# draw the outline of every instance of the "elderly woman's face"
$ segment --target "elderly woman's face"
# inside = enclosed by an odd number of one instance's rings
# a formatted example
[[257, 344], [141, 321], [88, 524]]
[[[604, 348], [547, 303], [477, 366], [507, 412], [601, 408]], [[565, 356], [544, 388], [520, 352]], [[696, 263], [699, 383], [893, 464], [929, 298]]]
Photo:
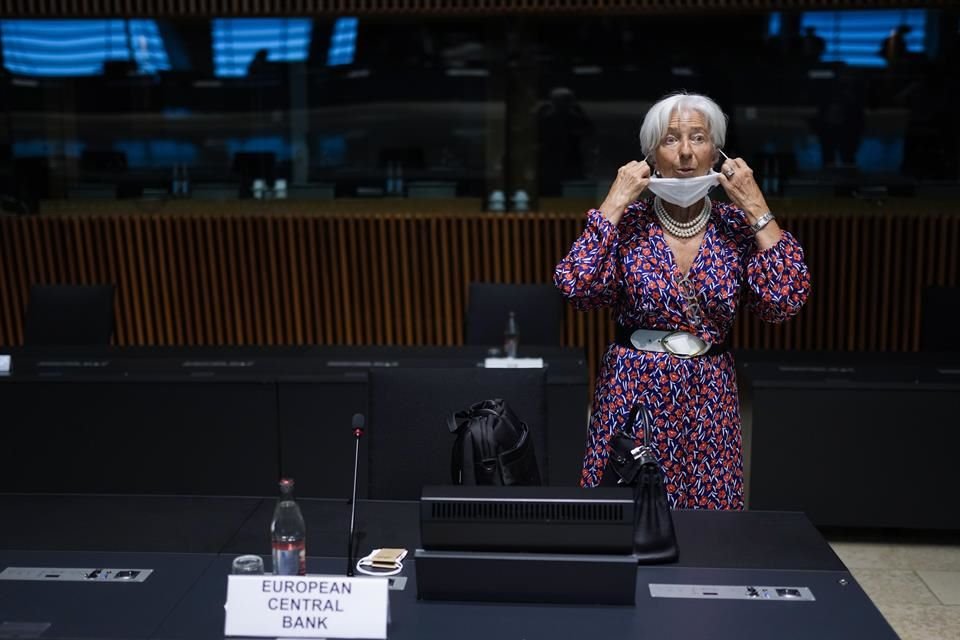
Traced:
[[717, 158], [717, 152], [712, 140], [706, 119], [699, 111], [689, 110], [672, 112], [668, 128], [655, 151], [655, 167], [663, 178], [684, 178], [706, 175], [709, 171]]

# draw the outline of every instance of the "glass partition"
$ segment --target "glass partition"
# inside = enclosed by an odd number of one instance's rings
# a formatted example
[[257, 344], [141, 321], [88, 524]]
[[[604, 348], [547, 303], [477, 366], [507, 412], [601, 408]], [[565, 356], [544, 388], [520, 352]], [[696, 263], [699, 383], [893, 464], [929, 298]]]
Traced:
[[955, 97], [959, 79], [956, 12], [892, 10], [720, 14], [531, 16], [434, 18], [364, 16], [264, 18], [59, 20], [0, 19], [3, 107], [6, 124], [0, 137], [0, 192], [5, 210], [42, 211], [45, 200], [211, 199], [474, 198], [488, 211], [535, 209], [549, 198], [600, 199], [621, 164], [640, 157], [637, 134], [643, 113], [660, 96], [681, 89], [707, 93], [718, 101], [731, 118], [726, 152], [746, 158], [771, 194], [791, 197], [877, 193], [908, 196], [956, 194], [960, 175]]

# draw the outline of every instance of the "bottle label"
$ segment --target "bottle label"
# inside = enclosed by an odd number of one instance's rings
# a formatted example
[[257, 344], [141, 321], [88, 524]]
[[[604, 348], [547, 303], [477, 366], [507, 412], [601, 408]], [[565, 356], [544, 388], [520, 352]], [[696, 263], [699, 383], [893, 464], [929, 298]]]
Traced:
[[299, 545], [287, 543], [274, 544], [273, 553], [273, 559], [274, 575], [306, 575], [305, 556], [305, 545]]
[[509, 358], [516, 358], [518, 351], [519, 341], [518, 337], [514, 336], [507, 336], [505, 340], [504, 348], [505, 356]]

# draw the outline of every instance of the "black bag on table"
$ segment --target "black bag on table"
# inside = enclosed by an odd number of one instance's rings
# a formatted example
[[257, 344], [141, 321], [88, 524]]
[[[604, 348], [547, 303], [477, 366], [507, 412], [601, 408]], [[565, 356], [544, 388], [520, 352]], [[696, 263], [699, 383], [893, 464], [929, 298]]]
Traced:
[[479, 402], [462, 411], [453, 414], [448, 420], [449, 430], [457, 436], [453, 447], [451, 463], [451, 480], [454, 485], [540, 485], [540, 478], [532, 440], [527, 425], [522, 423], [502, 399], [493, 399]]
[[631, 486], [634, 490], [635, 507], [634, 550], [640, 564], [653, 564], [673, 562], [678, 559], [678, 548], [662, 472], [650, 446], [649, 416], [645, 406], [638, 403], [631, 412], [627, 425], [636, 426], [638, 414], [642, 420], [643, 444], [637, 447], [634, 437], [619, 429], [610, 438], [607, 468], [599, 486]]

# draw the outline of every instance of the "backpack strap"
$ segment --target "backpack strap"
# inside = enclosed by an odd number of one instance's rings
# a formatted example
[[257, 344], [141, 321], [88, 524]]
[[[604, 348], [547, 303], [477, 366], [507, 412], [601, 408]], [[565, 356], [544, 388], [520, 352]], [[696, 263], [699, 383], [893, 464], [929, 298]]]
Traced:
[[463, 433], [457, 435], [453, 448], [451, 459], [451, 483], [455, 485], [460, 484], [462, 479], [463, 461]]
[[471, 486], [477, 485], [476, 470], [474, 453], [473, 432], [468, 430], [465, 434], [460, 452], [462, 457], [462, 467], [461, 484]]
[[448, 431], [457, 435], [454, 445], [451, 460], [451, 480], [452, 484], [476, 485], [476, 479], [473, 434], [472, 430], [467, 428], [478, 416], [497, 412], [479, 408], [479, 403], [467, 410], [456, 412], [447, 418]]
[[464, 428], [468, 421], [468, 412], [462, 411], [451, 414], [447, 418], [447, 424], [449, 431], [457, 436], [453, 448], [453, 452], [451, 458], [451, 482], [454, 484], [461, 484], [464, 465], [463, 454]]

